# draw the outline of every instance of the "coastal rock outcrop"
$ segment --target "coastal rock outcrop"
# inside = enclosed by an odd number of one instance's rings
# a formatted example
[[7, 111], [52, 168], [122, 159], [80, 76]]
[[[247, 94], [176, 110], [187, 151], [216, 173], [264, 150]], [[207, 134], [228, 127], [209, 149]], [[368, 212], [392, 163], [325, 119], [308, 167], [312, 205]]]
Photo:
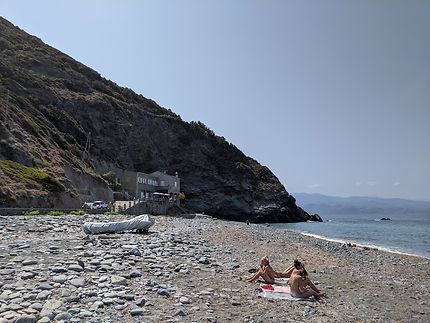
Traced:
[[[185, 122], [175, 113], [158, 105], [153, 101], [135, 93], [130, 89], [121, 87], [63, 53], [45, 44], [39, 39], [26, 33], [0, 17], [0, 95], [3, 102], [0, 112], [0, 180], [3, 184], [0, 188], [0, 206], [79, 207], [83, 200], [112, 198], [112, 191], [100, 175], [114, 168], [118, 168], [144, 172], [160, 170], [173, 174], [178, 171], [181, 181], [181, 187], [186, 197], [184, 207], [187, 211], [200, 212], [226, 219], [256, 222], [286, 222], [311, 220], [310, 215], [297, 206], [294, 199], [269, 169], [246, 155], [233, 145], [199, 122]], [[44, 185], [48, 182], [56, 185]]]

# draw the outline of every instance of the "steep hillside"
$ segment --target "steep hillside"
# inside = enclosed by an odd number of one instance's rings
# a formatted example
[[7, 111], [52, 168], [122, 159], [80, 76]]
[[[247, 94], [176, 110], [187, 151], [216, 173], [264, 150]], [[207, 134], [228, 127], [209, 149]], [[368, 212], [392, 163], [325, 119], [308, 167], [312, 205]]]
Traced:
[[[301, 221], [309, 219], [309, 214], [297, 207], [294, 199], [267, 167], [262, 166], [199, 122], [184, 123], [178, 115], [146, 98], [103, 78], [96, 72], [21, 30], [0, 17], [0, 98], [1, 102], [0, 119], [0, 206], [10, 206], [79, 207], [84, 199], [111, 199], [112, 192], [100, 175], [113, 167], [145, 172], [166, 170], [170, 173], [178, 172], [186, 198], [184, 207], [190, 210], [228, 219], [276, 222]], [[90, 155], [84, 153], [87, 138], [91, 134]]]

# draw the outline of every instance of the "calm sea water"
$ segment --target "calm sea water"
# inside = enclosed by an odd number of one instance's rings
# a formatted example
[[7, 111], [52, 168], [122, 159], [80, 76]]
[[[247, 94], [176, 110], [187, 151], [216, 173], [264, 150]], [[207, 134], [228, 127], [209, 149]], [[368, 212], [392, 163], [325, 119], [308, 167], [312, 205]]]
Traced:
[[340, 242], [349, 242], [393, 252], [416, 255], [430, 259], [430, 214], [396, 215], [389, 215], [390, 221], [381, 221], [380, 219], [388, 216], [379, 214], [365, 215], [361, 214], [359, 215], [322, 215], [324, 222], [320, 223], [308, 222], [304, 223], [278, 224], [279, 227], [324, 239]]

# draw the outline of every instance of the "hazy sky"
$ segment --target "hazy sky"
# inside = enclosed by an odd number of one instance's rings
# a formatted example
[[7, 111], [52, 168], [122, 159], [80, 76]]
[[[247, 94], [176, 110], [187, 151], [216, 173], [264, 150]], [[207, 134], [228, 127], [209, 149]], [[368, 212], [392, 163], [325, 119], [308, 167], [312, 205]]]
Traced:
[[220, 0], [89, 1], [33, 1], [1, 0], [0, 14], [16, 25], [92, 68], [120, 85], [128, 87], [181, 115], [185, 121], [199, 120], [249, 155], [270, 168], [290, 192], [313, 192], [339, 196], [362, 195], [409, 198], [430, 200], [430, 1], [361, 0], [317, 1], [242, 1]]

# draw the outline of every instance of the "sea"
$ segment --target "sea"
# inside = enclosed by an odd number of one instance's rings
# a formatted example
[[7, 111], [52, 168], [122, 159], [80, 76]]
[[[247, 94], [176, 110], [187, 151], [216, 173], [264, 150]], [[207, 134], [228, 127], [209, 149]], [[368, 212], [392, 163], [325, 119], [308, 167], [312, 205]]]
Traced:
[[[332, 215], [321, 215], [324, 222], [309, 222], [277, 224], [276, 226], [310, 236], [326, 240], [342, 243], [355, 243], [362, 246], [366, 246], [390, 252], [412, 255], [430, 259], [430, 214], [390, 214], [389, 216], [380, 214], [334, 214]], [[380, 220], [389, 217], [390, 220]]]

